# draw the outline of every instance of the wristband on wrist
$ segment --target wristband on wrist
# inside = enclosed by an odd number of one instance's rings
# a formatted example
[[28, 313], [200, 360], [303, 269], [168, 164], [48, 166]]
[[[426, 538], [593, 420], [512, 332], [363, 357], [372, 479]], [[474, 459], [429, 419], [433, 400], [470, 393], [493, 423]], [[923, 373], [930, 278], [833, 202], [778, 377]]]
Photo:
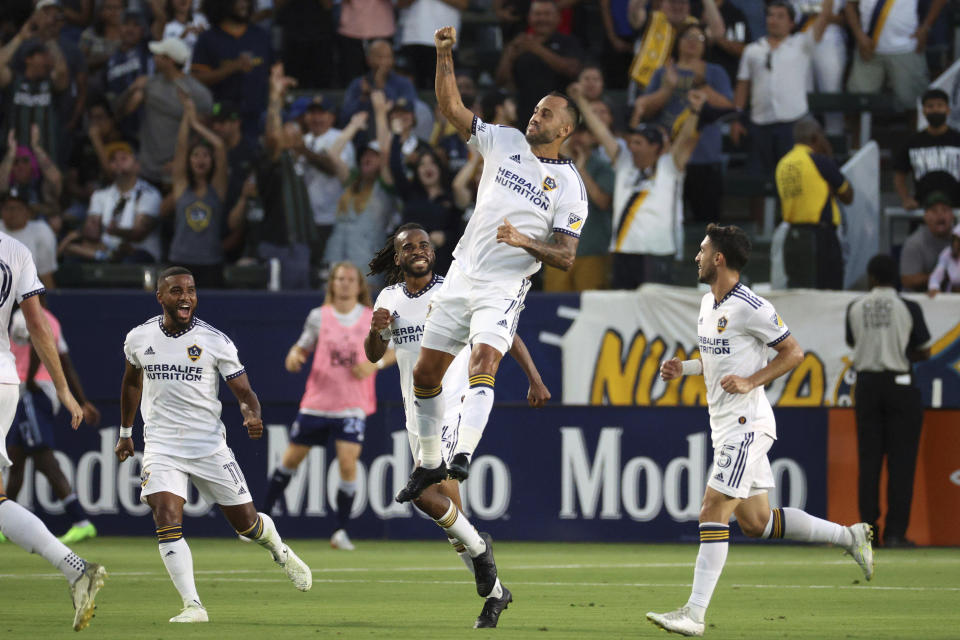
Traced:
[[686, 360], [682, 362], [682, 374], [686, 376], [689, 375], [702, 375], [703, 371], [702, 362], [700, 359], [694, 359], [690, 360]]
[[119, 438], [123, 439], [128, 438], [132, 437], [133, 426], [125, 427], [121, 426], [119, 432]]

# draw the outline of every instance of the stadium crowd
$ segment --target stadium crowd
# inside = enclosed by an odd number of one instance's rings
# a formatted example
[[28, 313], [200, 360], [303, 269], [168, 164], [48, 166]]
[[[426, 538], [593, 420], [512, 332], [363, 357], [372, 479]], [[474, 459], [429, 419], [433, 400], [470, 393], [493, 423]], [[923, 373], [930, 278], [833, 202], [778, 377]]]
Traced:
[[[46, 287], [55, 286], [56, 272], [86, 263], [181, 264], [191, 268], [200, 286], [225, 286], [224, 265], [278, 264], [281, 288], [318, 288], [328, 265], [344, 260], [365, 266], [395, 227], [415, 221], [431, 231], [441, 273], [446, 271], [475, 199], [482, 162], [433, 105], [436, 28], [463, 25], [465, 43], [457, 53], [458, 85], [466, 105], [488, 124], [525, 125], [538, 98], [555, 89], [568, 93], [587, 115], [565, 150], [583, 177], [591, 208], [572, 273], [547, 269], [538, 287], [555, 291], [632, 286], [647, 281], [671, 282], [684, 244], [683, 224], [720, 221], [731, 150], [746, 157], [746, 172], [776, 181], [784, 218], [794, 226], [785, 254], [791, 284], [839, 289], [838, 204], [856, 197], [832, 157], [831, 139], [850, 135], [843, 113], [825, 113], [820, 125], [811, 119], [806, 92], [890, 93], [900, 122], [912, 122], [918, 99], [928, 126], [891, 150], [896, 196], [905, 208], [927, 208], [927, 220], [905, 247], [905, 285], [925, 290], [938, 258], [951, 245], [952, 207], [960, 206], [960, 133], [948, 125], [949, 96], [927, 85], [950, 62], [946, 0], [772, 0], [599, 0], [339, 0], [6, 0], [0, 10], [0, 86], [4, 94], [0, 180], [2, 228], [30, 246]], [[693, 115], [697, 145], [678, 172], [663, 161]], [[617, 263], [630, 265], [631, 279], [615, 278]]]

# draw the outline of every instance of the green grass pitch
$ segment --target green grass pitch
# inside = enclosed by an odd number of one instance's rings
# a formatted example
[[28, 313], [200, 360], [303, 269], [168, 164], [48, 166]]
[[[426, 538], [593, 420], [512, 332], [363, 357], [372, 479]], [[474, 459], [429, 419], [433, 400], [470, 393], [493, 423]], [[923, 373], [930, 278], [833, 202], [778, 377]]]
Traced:
[[[324, 540], [293, 540], [290, 544], [313, 569], [313, 590], [300, 594], [261, 548], [229, 539], [191, 539], [198, 589], [212, 621], [204, 625], [172, 625], [166, 620], [180, 611], [180, 602], [151, 538], [100, 538], [77, 546], [76, 552], [106, 565], [110, 576], [97, 599], [97, 615], [83, 634], [100, 639], [216, 638], [220, 640], [286, 638], [449, 638], [494, 633], [501, 638], [585, 638], [668, 637], [645, 620], [645, 612], [671, 610], [687, 601], [696, 545], [582, 544], [494, 542], [501, 579], [513, 592], [515, 601], [503, 615], [496, 631], [473, 631], [472, 624], [482, 605], [469, 574], [444, 540], [416, 542], [358, 541], [356, 552], [332, 551]], [[960, 549], [878, 550], [875, 580], [865, 583], [857, 566], [837, 548], [734, 543], [707, 618], [706, 638], [864, 638], [960, 638]], [[71, 629], [72, 609], [64, 579], [43, 561], [8, 543], [0, 546], [0, 600], [4, 605], [0, 636], [29, 640], [76, 636]]]

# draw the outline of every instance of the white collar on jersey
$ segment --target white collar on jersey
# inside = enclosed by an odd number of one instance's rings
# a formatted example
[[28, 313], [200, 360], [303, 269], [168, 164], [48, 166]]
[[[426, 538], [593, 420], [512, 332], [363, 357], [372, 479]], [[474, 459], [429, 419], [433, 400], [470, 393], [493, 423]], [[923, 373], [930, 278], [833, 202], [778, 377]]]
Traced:
[[177, 338], [186, 334], [196, 326], [196, 317], [191, 318], [189, 325], [184, 329], [178, 332], [174, 333], [167, 331], [163, 323], [163, 316], [161, 315], [158, 320], [158, 322], [161, 332], [166, 336], [172, 338]]
[[405, 280], [400, 283], [401, 289], [406, 296], [411, 299], [420, 297], [437, 284], [442, 282], [443, 278], [438, 274], [434, 273], [430, 281], [421, 289], [415, 293], [411, 293], [407, 288]]

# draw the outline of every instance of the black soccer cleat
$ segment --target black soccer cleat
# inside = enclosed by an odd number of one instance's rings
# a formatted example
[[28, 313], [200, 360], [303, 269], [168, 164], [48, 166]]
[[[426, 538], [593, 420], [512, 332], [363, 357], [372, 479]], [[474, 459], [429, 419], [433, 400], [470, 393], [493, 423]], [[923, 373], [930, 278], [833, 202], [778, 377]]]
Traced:
[[451, 479], [462, 482], [466, 480], [469, 476], [470, 461], [466, 453], [458, 453], [453, 458], [448, 466], [449, 476]]
[[448, 472], [445, 464], [441, 462], [440, 466], [434, 469], [427, 469], [423, 467], [417, 467], [411, 474], [407, 484], [397, 494], [395, 499], [398, 503], [402, 503], [410, 501], [419, 497], [424, 490], [430, 485], [439, 483], [447, 478]]
[[473, 565], [477, 591], [480, 597], [487, 597], [494, 588], [497, 580], [498, 574], [492, 549], [492, 541], [491, 536], [487, 533], [483, 532], [478, 535], [484, 540], [486, 547], [485, 551], [477, 556], [471, 558]]
[[513, 600], [511, 592], [505, 586], [501, 585], [503, 593], [501, 598], [487, 598], [480, 614], [474, 624], [474, 628], [496, 628], [500, 614], [504, 611]]

